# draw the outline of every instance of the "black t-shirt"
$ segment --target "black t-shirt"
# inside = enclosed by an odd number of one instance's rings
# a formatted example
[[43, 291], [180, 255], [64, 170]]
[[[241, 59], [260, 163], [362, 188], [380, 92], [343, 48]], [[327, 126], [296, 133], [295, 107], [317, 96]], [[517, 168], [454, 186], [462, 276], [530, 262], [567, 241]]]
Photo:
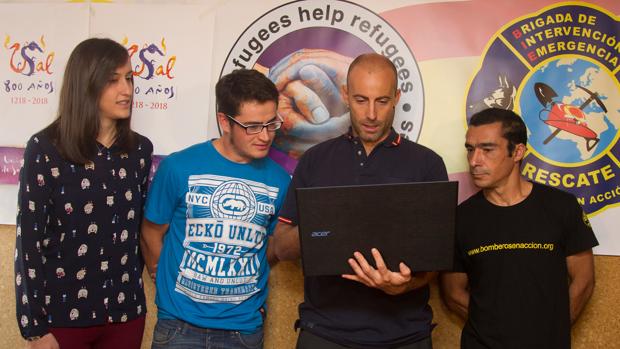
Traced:
[[457, 243], [455, 263], [455, 271], [468, 273], [470, 291], [469, 316], [464, 328], [461, 339], [462, 348], [570, 348], [570, 317], [566, 257], [589, 249], [598, 244], [586, 216], [574, 196], [559, 190], [534, 183], [532, 191], [524, 201], [509, 207], [496, 206], [486, 200], [481, 191], [460, 205], [457, 212]]
[[[386, 347], [418, 341], [429, 336], [431, 331], [432, 312], [428, 304], [429, 292], [428, 286], [397, 296], [390, 296], [379, 290], [367, 287], [359, 283], [333, 276], [305, 277], [305, 300], [300, 306], [301, 328], [337, 343], [357, 347]], [[415, 143], [402, 139], [393, 129], [390, 135], [367, 156], [359, 139], [353, 137], [350, 133], [317, 145], [306, 152], [297, 166], [280, 215], [280, 220], [287, 223], [297, 224], [297, 217], [295, 189], [307, 187], [435, 181], [447, 180], [446, 168], [441, 158], [431, 150]], [[368, 204], [381, 205], [381, 201]]]

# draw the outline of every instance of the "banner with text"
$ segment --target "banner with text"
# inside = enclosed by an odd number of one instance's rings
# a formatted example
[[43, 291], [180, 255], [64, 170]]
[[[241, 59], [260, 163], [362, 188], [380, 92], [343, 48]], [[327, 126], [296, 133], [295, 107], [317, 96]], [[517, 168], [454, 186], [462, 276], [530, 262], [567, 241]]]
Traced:
[[[350, 119], [339, 88], [345, 81], [348, 64], [360, 53], [375, 51], [388, 57], [397, 67], [401, 96], [393, 126], [402, 136], [432, 148], [444, 158], [451, 178], [460, 181], [460, 201], [477, 191], [471, 183], [463, 145], [467, 122], [474, 112], [490, 106], [514, 110], [522, 116], [528, 128], [529, 142], [521, 173], [527, 178], [574, 194], [587, 213], [601, 244], [595, 253], [620, 255], [620, 238], [613, 228], [620, 223], [620, 132], [619, 80], [620, 76], [620, 2], [611, 0], [561, 2], [548, 0], [495, 2], [484, 0], [434, 2], [410, 1], [361, 2], [316, 0], [286, 2], [277, 0], [252, 2], [237, 0], [201, 5], [136, 4], [46, 5], [80, 12], [85, 24], [91, 31], [77, 33], [72, 23], [70, 40], [52, 44], [50, 36], [63, 28], [62, 15], [50, 16], [50, 10], [40, 9], [36, 27], [18, 23], [14, 5], [1, 4], [0, 17], [7, 33], [0, 57], [3, 93], [0, 103], [4, 124], [16, 132], [3, 132], [0, 147], [4, 167], [0, 182], [14, 184], [21, 159], [20, 147], [31, 134], [51, 120], [56, 101], [62, 49], [65, 59], [74, 44], [88, 36], [108, 36], [125, 45], [131, 54], [135, 80], [134, 103], [134, 129], [154, 140], [156, 153], [163, 155], [220, 134], [214, 116], [214, 84], [220, 76], [238, 68], [256, 68], [274, 81], [281, 94], [279, 111], [286, 121], [269, 155], [291, 173], [303, 151], [317, 143], [345, 132]], [[41, 5], [21, 5], [32, 16]], [[39, 105], [47, 93], [47, 104]], [[53, 24], [47, 30], [45, 18]], [[0, 209], [12, 213], [13, 207]]]

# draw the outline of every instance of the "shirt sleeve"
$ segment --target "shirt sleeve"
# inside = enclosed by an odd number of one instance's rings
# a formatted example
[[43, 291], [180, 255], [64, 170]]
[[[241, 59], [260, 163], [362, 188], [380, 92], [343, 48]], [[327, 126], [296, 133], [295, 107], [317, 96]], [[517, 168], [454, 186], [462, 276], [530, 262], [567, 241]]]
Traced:
[[424, 180], [429, 182], [436, 181], [448, 181], [448, 176], [445, 164], [442, 158], [434, 152], [430, 152], [430, 153], [426, 160], [427, 171]]
[[38, 137], [32, 137], [28, 143], [24, 155], [24, 163], [20, 173], [20, 180], [18, 196], [18, 210], [16, 222], [16, 245], [14, 266], [15, 274], [16, 316], [21, 335], [25, 338], [36, 336], [42, 336], [48, 333], [44, 295], [44, 257], [42, 247], [49, 218], [49, 208], [52, 191], [51, 183], [52, 179], [48, 155], [43, 151]]
[[145, 137], [143, 144], [143, 152], [139, 154], [139, 158], [138, 160], [141, 165], [144, 160], [144, 166], [141, 171], [142, 177], [140, 187], [141, 192], [142, 196], [142, 200], [143, 204], [145, 204], [149, 183], [150, 172], [152, 164], [153, 154], [153, 146], [150, 140]]
[[177, 203], [179, 199], [179, 185], [178, 174], [176, 173], [170, 157], [166, 157], [160, 164], [155, 174], [148, 193], [144, 215], [146, 219], [156, 224], [169, 224], [172, 220]]
[[565, 217], [566, 241], [566, 255], [570, 256], [589, 249], [599, 244], [595, 236], [590, 223], [586, 214], [581, 207], [575, 197], [571, 195], [570, 198], [570, 203], [566, 212], [567, 216]]
[[275, 212], [270, 221], [267, 232], [270, 236], [272, 234], [278, 221], [278, 218], [285, 198], [287, 194], [287, 190], [290, 184], [290, 176], [286, 173], [282, 177], [281, 183], [278, 186], [280, 191], [276, 200], [275, 205]]
[[462, 247], [461, 238], [466, 232], [463, 223], [459, 220], [458, 213], [458, 208], [457, 210], [456, 231], [455, 235], [454, 244], [453, 269], [451, 270], [454, 272], [463, 272], [463, 273], [467, 272], [466, 267], [466, 259], [464, 255], [464, 252]]

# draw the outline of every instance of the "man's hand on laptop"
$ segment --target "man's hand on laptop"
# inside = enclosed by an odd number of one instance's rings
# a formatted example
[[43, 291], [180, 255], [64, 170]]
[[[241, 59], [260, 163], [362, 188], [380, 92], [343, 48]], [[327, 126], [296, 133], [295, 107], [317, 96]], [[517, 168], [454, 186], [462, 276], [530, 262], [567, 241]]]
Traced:
[[361, 253], [356, 251], [354, 254], [354, 258], [350, 258], [348, 261], [355, 274], [346, 274], [342, 275], [343, 278], [359, 282], [369, 287], [377, 288], [390, 295], [396, 295], [404, 293], [416, 288], [416, 281], [412, 276], [412, 271], [408, 266], [401, 262], [399, 265], [399, 271], [395, 272], [388, 269], [379, 251], [375, 247], [371, 251], [375, 261], [376, 268], [370, 265]]

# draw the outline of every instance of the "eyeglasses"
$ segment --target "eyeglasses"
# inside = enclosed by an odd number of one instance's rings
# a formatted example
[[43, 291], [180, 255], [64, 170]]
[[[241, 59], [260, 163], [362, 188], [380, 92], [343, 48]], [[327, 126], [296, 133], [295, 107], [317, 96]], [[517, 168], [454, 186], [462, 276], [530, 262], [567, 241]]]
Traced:
[[262, 132], [265, 127], [268, 132], [274, 132], [279, 129], [280, 129], [283, 123], [283, 119], [278, 115], [277, 120], [264, 124], [256, 124], [246, 125], [240, 122], [233, 117], [227, 114], [223, 114], [226, 116], [237, 124], [241, 127], [245, 129], [246, 133], [249, 135], [258, 134]]

